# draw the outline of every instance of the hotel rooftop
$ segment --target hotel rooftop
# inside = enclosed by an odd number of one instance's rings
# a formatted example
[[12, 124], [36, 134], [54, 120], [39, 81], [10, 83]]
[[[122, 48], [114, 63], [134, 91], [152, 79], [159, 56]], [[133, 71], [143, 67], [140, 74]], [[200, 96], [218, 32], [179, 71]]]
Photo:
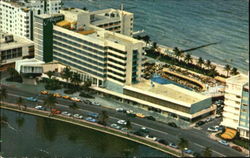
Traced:
[[152, 83], [148, 80], [144, 80], [139, 83], [135, 84], [134, 84], [131, 86], [126, 86], [123, 88], [146, 94], [150, 96], [155, 97], [156, 97], [163, 100], [169, 101], [174, 103], [178, 103], [182, 105], [187, 107], [191, 107], [192, 105], [201, 101], [210, 98], [208, 97], [195, 92], [180, 87], [173, 84], [168, 84], [164, 85], [158, 84], [154, 82], [152, 86]]

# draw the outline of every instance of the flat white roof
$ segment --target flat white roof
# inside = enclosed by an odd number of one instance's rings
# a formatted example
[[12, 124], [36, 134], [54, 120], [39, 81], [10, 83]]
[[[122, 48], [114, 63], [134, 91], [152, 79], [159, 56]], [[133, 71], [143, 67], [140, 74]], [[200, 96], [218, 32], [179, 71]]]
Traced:
[[237, 74], [239, 75], [233, 76], [231, 77], [226, 80], [226, 83], [232, 83], [240, 85], [243, 85], [247, 83], [249, 79], [247, 75], [241, 74]]
[[[6, 43], [4, 38], [1, 38], [0, 41], [0, 49], [1, 51], [6, 50], [17, 48], [21, 47], [34, 45], [34, 42], [28, 39], [18, 36], [13, 36], [14, 38], [14, 42], [12, 42]], [[0, 35], [2, 34], [4, 33], [0, 33]]]
[[138, 83], [131, 86], [125, 86], [124, 89], [132, 90], [133, 91], [150, 96], [167, 101], [174, 103], [179, 104], [186, 107], [191, 107], [191, 105], [206, 99], [210, 98], [210, 97], [197, 93], [175, 85], [173, 84], [168, 84], [164, 85], [158, 84], [154, 82], [154, 87], [151, 86], [150, 80], [143, 80]]

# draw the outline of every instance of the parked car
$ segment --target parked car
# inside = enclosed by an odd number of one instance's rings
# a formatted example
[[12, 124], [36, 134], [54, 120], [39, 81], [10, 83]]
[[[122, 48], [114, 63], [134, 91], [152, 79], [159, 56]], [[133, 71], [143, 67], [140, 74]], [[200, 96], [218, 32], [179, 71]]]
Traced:
[[86, 114], [91, 117], [98, 118], [99, 114], [97, 113], [90, 112]]
[[128, 128], [125, 127], [120, 129], [123, 131], [126, 132], [128, 131]]
[[29, 101], [36, 102], [38, 101], [36, 97], [26, 97], [28, 98], [24, 98]]
[[116, 108], [116, 112], [126, 112], [126, 110], [122, 108]]
[[165, 140], [160, 138], [159, 137], [156, 141], [162, 144], [167, 145], [168, 145], [168, 142]]
[[217, 128], [213, 127], [209, 127], [206, 129], [210, 132], [218, 132], [219, 130]]
[[136, 116], [140, 118], [145, 118], [145, 115], [144, 115], [140, 113], [136, 113]]
[[56, 109], [51, 109], [51, 113], [56, 114], [60, 114], [62, 112]]
[[119, 129], [120, 131], [121, 127], [121, 126], [118, 125], [114, 123], [109, 126], [116, 129]]
[[79, 119], [83, 119], [83, 116], [79, 114], [75, 114], [72, 116]]
[[205, 122], [209, 122], [213, 120], [214, 119], [210, 117], [206, 119]]
[[69, 116], [69, 118], [72, 114], [66, 111], [64, 111], [60, 114], [67, 116]]
[[141, 127], [140, 131], [144, 133], [149, 133], [149, 130], [145, 127]]
[[206, 123], [204, 122], [206, 121], [200, 121], [196, 123], [195, 126], [196, 127], [198, 127]]
[[81, 102], [81, 99], [80, 99], [76, 97], [71, 97], [70, 100], [72, 101]]
[[145, 118], [149, 120], [156, 121], [156, 119], [152, 116], [145, 116]]
[[137, 116], [133, 113], [127, 113], [126, 115], [130, 117], [135, 117]]
[[58, 93], [54, 93], [53, 96], [57, 98], [61, 98], [62, 96]]
[[216, 129], [221, 130], [225, 129], [223, 128], [225, 127], [221, 125], [217, 125], [213, 127]]
[[126, 125], [128, 123], [124, 120], [118, 120], [117, 123], [121, 125]]
[[184, 148], [184, 153], [191, 154], [193, 153], [193, 151], [187, 148]]
[[42, 90], [44, 91], [40, 91], [40, 94], [46, 95], [49, 94], [48, 91]]
[[40, 106], [35, 106], [35, 109], [40, 110], [44, 110], [45, 112], [46, 108], [47, 107], [42, 106], [38, 105]]
[[149, 135], [148, 136], [147, 134], [145, 138], [155, 141], [156, 141], [157, 138], [153, 136]]
[[218, 142], [226, 146], [229, 146], [229, 143], [227, 141], [223, 140], [219, 140]]
[[139, 131], [134, 131], [136, 132], [131, 132], [134, 134], [138, 136], [144, 136], [146, 134]]
[[91, 104], [93, 103], [89, 100], [88, 100], [83, 101], [87, 104]]
[[70, 99], [72, 97], [68, 96], [64, 96], [61, 98], [66, 99]]
[[240, 152], [242, 152], [242, 149], [238, 146], [232, 146], [232, 148]]
[[92, 104], [97, 106], [101, 106], [101, 104], [97, 102], [92, 102]]
[[134, 113], [132, 110], [127, 110], [126, 112], [127, 114]]
[[170, 126], [176, 128], [178, 127], [174, 122], [173, 122], [166, 123]]
[[177, 145], [173, 143], [170, 143], [167, 145], [173, 148], [178, 149], [178, 146]]
[[97, 121], [97, 120], [91, 117], [88, 117], [84, 119], [87, 121], [96, 123]]

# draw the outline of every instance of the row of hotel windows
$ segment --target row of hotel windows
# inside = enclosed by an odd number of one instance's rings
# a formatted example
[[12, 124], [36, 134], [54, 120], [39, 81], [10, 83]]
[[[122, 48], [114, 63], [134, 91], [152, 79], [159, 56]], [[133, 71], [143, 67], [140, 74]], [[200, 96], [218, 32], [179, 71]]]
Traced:
[[93, 60], [89, 58], [87, 58], [81, 55], [79, 55], [75, 53], [70, 52], [66, 50], [60, 48], [56, 46], [54, 46], [54, 49], [69, 55], [72, 56], [73, 56], [79, 59], [85, 60], [87, 62], [94, 64], [94, 65], [103, 67], [106, 65], [103, 63], [98, 62], [95, 60]]
[[[104, 78], [105, 76], [105, 74], [102, 74], [96, 72], [98, 71], [93, 71], [84, 67], [80, 66], [76, 64], [72, 61], [73, 62], [69, 62], [65, 60], [60, 58], [61, 57], [53, 56], [53, 59], [63, 63], [69, 66], [71, 66], [79, 69], [83, 71], [91, 74], [94, 75]], [[57, 55], [57, 52], [54, 52], [55, 55]]]
[[54, 30], [53, 29], [53, 33], [60, 35], [63, 37], [66, 37], [70, 39], [74, 39], [75, 41], [83, 43], [91, 46], [95, 48], [98, 48], [104, 50], [104, 47], [88, 41], [75, 37], [61, 32]]
[[126, 74], [122, 74], [109, 69], [108, 68], [108, 72], [109, 72], [122, 77], [126, 77]]
[[22, 48], [18, 48], [10, 50], [1, 51], [1, 60], [5, 60], [21, 57], [22, 55]]
[[92, 69], [101, 72], [99, 73], [104, 73], [105, 71], [104, 67], [102, 68], [97, 67], [90, 64], [84, 61], [80, 60], [77, 58], [76, 58], [66, 55], [63, 54], [58, 51], [54, 51], [54, 55], [58, 55], [56, 56], [62, 57], [71, 61], [79, 64]]
[[95, 48], [98, 48], [104, 50], [109, 49], [122, 54], [126, 55], [127, 53], [127, 52], [120, 50], [117, 49], [112, 47], [106, 47], [95, 44], [79, 38], [63, 33], [55, 30], [53, 30], [55, 34], [61, 35], [62, 37], [66, 37], [72, 39], [73, 39], [78, 42], [83, 42], [83, 43], [91, 46]]
[[81, 45], [75, 42], [73, 42], [64, 38], [60, 37], [55, 35], [54, 38], [64, 42], [67, 43], [68, 43], [75, 46], [79, 48], [79, 47], [93, 52], [98, 53], [98, 54], [103, 56], [104, 54], [104, 52], [96, 50], [97, 49], [93, 49], [89, 47], [87, 47], [83, 45]]
[[108, 55], [111, 56], [118, 58], [122, 60], [126, 60], [128, 58], [126, 57], [122, 57], [118, 55], [114, 54], [110, 52], [108, 52]]
[[[53, 43], [55, 46], [55, 44], [60, 46], [64, 48], [68, 48], [69, 49], [77, 52], [86, 56], [87, 56], [97, 59], [102, 62], [106, 61], [106, 58], [103, 58], [98, 56], [91, 53], [86, 52], [86, 51], [75, 48], [64, 44], [56, 41], [54, 39]], [[73, 54], [73, 53], [57, 47], [59, 50], [68, 52], [69, 54]], [[96, 63], [96, 60], [95, 61]]]
[[125, 80], [119, 79], [111, 75], [107, 75], [108, 77], [115, 80], [120, 82], [125, 83]]

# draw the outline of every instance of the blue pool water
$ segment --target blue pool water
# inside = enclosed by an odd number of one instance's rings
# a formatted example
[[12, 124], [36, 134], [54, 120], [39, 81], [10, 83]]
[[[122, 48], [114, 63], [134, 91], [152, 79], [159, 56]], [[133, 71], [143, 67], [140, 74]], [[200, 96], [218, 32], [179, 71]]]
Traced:
[[151, 79], [152, 82], [155, 82], [161, 84], [173, 84], [180, 87], [190, 90], [192, 90], [192, 88], [187, 87], [183, 85], [179, 84], [175, 82], [164, 78], [158, 75], [153, 75], [153, 77]]

